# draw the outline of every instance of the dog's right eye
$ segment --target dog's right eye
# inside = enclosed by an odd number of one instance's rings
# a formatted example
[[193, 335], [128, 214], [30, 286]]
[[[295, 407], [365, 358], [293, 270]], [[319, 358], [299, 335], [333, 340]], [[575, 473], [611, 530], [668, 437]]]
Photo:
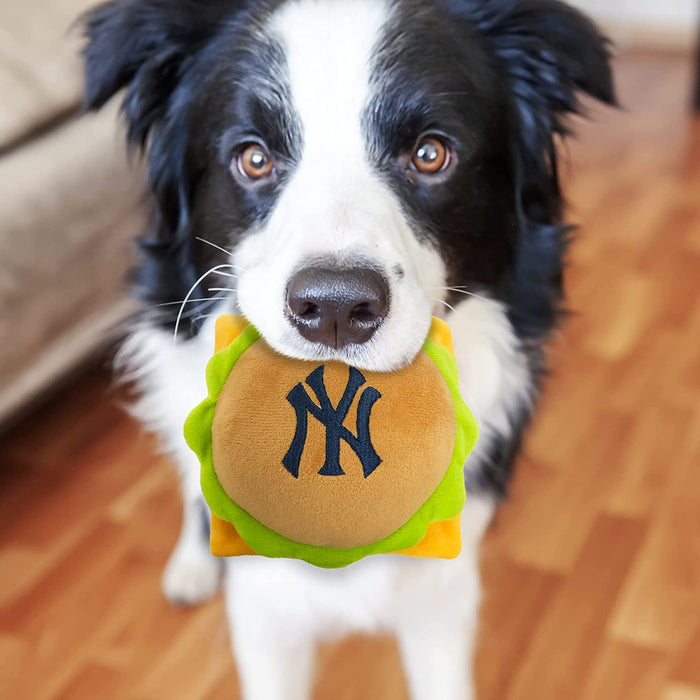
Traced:
[[260, 180], [274, 174], [275, 170], [275, 164], [270, 154], [264, 146], [256, 143], [253, 143], [243, 147], [235, 158], [234, 166], [238, 174], [244, 178], [250, 180]]
[[432, 175], [443, 171], [447, 169], [451, 163], [452, 157], [451, 149], [438, 136], [423, 136], [415, 146], [412, 156], [411, 163], [411, 167], [418, 172], [427, 175]]

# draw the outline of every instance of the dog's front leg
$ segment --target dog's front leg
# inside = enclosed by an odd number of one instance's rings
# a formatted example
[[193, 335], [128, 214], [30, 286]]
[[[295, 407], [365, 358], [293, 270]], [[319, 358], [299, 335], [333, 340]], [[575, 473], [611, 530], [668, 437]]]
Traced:
[[464, 620], [435, 619], [430, 623], [424, 621], [421, 625], [407, 624], [401, 626], [398, 631], [398, 639], [407, 680], [411, 700], [472, 700], [474, 696], [471, 668], [474, 631], [474, 624]]
[[475, 697], [472, 674], [474, 642], [477, 628], [480, 596], [480, 578], [478, 564], [478, 554], [481, 537], [493, 511], [493, 504], [472, 497], [467, 504], [462, 519], [463, 548], [460, 557], [453, 561], [413, 560], [405, 563], [397, 593], [399, 615], [396, 621], [396, 631], [410, 693], [411, 700], [471, 700]]
[[242, 700], [310, 700], [311, 696], [314, 676], [315, 646], [310, 638], [287, 639], [271, 633], [266, 637], [261, 637], [242, 626], [234, 623], [232, 629], [234, 652], [237, 664]]
[[310, 625], [304, 624], [300, 609], [296, 608], [293, 600], [289, 601], [289, 615], [279, 614], [285, 606], [284, 577], [275, 578], [252, 576], [231, 571], [236, 567], [245, 567], [250, 563], [233, 560], [228, 563], [225, 586], [227, 613], [234, 657], [237, 665], [242, 700], [310, 700], [314, 683], [316, 651], [315, 637]]
[[[167, 564], [162, 577], [162, 589], [165, 596], [172, 604], [191, 605], [211, 598], [218, 590], [222, 568], [221, 563], [211, 555], [209, 545], [209, 511], [203, 499], [199, 488], [197, 464], [187, 464], [188, 469], [180, 469], [183, 504], [183, 521], [180, 536]], [[192, 455], [186, 455], [185, 461], [193, 462]]]

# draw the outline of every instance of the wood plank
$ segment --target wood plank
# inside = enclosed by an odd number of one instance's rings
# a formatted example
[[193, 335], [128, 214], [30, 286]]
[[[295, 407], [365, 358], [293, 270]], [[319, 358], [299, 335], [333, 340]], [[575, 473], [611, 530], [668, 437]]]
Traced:
[[665, 654], [642, 647], [637, 647], [612, 640], [606, 639], [600, 648], [594, 666], [584, 685], [581, 700], [621, 699], [628, 700], [658, 700], [668, 675], [669, 659]]
[[529, 651], [505, 697], [509, 700], [530, 700], [534, 698], [579, 698], [581, 680], [588, 676], [597, 650], [603, 639], [609, 614], [617, 598], [629, 566], [634, 559], [646, 533], [644, 523], [602, 515], [596, 522], [576, 564], [567, 580], [555, 595], [548, 610], [535, 629]]

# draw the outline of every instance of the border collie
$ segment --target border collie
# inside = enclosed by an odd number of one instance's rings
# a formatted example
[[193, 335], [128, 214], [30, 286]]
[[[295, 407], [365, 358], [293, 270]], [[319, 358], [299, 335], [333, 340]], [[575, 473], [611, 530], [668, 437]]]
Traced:
[[[142, 394], [135, 412], [156, 432], [180, 469], [184, 502], [184, 528], [163, 576], [163, 592], [172, 602], [195, 603], [213, 595], [223, 577], [234, 648], [245, 700], [304, 700], [311, 695], [316, 640], [355, 631], [389, 631], [397, 634], [412, 699], [462, 700], [473, 697], [469, 659], [476, 625], [479, 590], [477, 555], [480, 538], [505, 490], [544, 370], [544, 346], [561, 313], [563, 256], [569, 231], [561, 222], [563, 204], [558, 183], [556, 141], [567, 133], [566, 116], [580, 111], [579, 93], [614, 104], [609, 43], [584, 15], [557, 0], [112, 0], [85, 16], [86, 107], [97, 110], [121, 89], [130, 145], [146, 153], [155, 214], [153, 229], [141, 242], [142, 260], [134, 282], [144, 309], [118, 359], [137, 380]], [[298, 561], [244, 557], [221, 564], [210, 556], [197, 461], [182, 439], [183, 419], [205, 395], [204, 368], [213, 348], [213, 317], [223, 312], [244, 313], [278, 352], [301, 359], [338, 359], [367, 370], [388, 371], [409, 363], [422, 345], [433, 313], [445, 316], [452, 327], [464, 396], [480, 422], [481, 439], [464, 468], [468, 497], [463, 517], [463, 552], [455, 562], [375, 556], [340, 571], [320, 570]]]

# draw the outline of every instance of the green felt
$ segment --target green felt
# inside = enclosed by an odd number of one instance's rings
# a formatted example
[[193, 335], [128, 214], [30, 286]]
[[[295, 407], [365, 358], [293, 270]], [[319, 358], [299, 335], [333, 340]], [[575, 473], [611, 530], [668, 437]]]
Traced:
[[242, 354], [261, 337], [257, 329], [249, 325], [233, 343], [214, 355], [208, 363], [206, 373], [208, 397], [189, 414], [184, 427], [185, 440], [201, 462], [201, 487], [206, 500], [213, 513], [221, 519], [232, 523], [244, 541], [258, 554], [274, 558], [297, 558], [319, 567], [328, 568], [344, 567], [369, 555], [395, 552], [411, 548], [423, 540], [430, 524], [454, 518], [463, 510], [466, 497], [463, 473], [464, 464], [478, 438], [478, 426], [471, 412], [461, 397], [456, 361], [450, 352], [430, 339], [426, 339], [424, 349], [442, 373], [453, 399], [458, 427], [451, 463], [441, 483], [417, 513], [393, 534], [373, 544], [349, 549], [336, 549], [303, 544], [288, 539], [266, 527], [241, 508], [226, 494], [215, 473], [212, 455], [212, 429], [217, 399], [233, 367]]

